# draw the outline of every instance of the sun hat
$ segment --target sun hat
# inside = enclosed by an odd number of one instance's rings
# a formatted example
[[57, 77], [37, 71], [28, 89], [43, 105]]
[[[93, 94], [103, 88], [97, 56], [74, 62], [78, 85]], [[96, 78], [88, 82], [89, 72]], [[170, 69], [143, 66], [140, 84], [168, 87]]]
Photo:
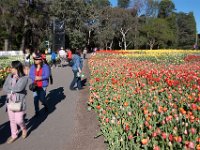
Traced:
[[34, 60], [42, 60], [42, 56], [39, 54], [37, 54], [34, 58]]

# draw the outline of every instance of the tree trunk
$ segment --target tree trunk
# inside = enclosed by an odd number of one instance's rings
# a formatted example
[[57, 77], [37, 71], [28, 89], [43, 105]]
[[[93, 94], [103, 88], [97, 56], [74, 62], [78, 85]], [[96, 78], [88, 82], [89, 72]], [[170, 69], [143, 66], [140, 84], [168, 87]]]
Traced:
[[150, 44], [150, 50], [154, 49], [153, 48], [153, 44]]
[[25, 45], [25, 42], [26, 38], [25, 40], [26, 27], [28, 23], [26, 18], [28, 17], [25, 17], [24, 24], [24, 30], [21, 44], [20, 49], [21, 50], [23, 50]]
[[90, 43], [91, 31], [90, 29], [88, 32], [88, 38], [87, 45], [91, 44]]
[[7, 51], [8, 51], [9, 41], [10, 40], [6, 39], [4, 41], [4, 50]]
[[108, 48], [108, 45], [106, 41], [105, 47], [106, 45], [106, 49], [105, 50], [109, 49]]
[[126, 37], [124, 35], [124, 50], [128, 50], [127, 49]]
[[128, 28], [125, 32], [124, 29], [123, 30], [121, 27], [120, 32], [122, 35], [122, 42], [124, 46], [124, 50], [128, 49], [127, 48], [126, 37], [126, 35], [131, 28]]
[[136, 17], [135, 28], [135, 32], [134, 39], [135, 37], [134, 42], [134, 49], [138, 49], [138, 36], [139, 38], [138, 33], [138, 17], [136, 15], [135, 19]]
[[113, 41], [113, 39], [112, 42], [111, 41], [109, 48], [108, 46], [109, 50], [112, 50]]
[[150, 46], [150, 50], [152, 50], [154, 46], [155, 42], [156, 43], [155, 39], [151, 39], [150, 41], [149, 39], [149, 44], [148, 45]]

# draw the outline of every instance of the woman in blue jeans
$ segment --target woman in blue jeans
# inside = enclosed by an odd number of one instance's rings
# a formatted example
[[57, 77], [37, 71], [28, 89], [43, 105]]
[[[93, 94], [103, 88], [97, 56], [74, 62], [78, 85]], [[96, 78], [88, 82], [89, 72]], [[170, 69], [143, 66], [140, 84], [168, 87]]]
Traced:
[[74, 76], [73, 81], [71, 83], [70, 88], [71, 90], [75, 90], [76, 88], [74, 87], [76, 83], [77, 85], [77, 89], [79, 90], [82, 89], [81, 80], [80, 74], [81, 74], [83, 66], [83, 62], [81, 56], [81, 50], [76, 50], [75, 54], [72, 59], [73, 63], [72, 65], [72, 69]]
[[34, 84], [35, 84], [37, 88], [36, 89], [33, 93], [34, 101], [35, 111], [35, 115], [38, 116], [39, 114], [39, 99], [45, 107], [45, 110], [48, 111], [48, 109], [46, 99], [46, 90], [49, 83], [50, 71], [49, 66], [43, 63], [43, 62], [42, 58], [40, 54], [39, 54], [34, 57], [34, 64], [31, 66], [29, 76]]

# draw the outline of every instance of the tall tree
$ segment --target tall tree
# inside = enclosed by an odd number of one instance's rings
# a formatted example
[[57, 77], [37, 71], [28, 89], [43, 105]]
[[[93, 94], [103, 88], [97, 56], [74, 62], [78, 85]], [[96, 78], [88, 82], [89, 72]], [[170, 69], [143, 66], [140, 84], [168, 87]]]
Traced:
[[149, 44], [150, 49], [156, 48], [154, 47], [157, 46], [157, 48], [164, 48], [166, 47], [168, 42], [170, 42], [173, 35], [171, 30], [170, 29], [167, 21], [163, 19], [157, 18], [153, 19], [149, 19], [145, 25], [144, 26], [142, 32], [145, 34], [146, 38], [146, 42], [148, 46]]
[[161, 2], [159, 4], [159, 8], [158, 17], [161, 18], [165, 18], [171, 15], [175, 9], [175, 6], [173, 2], [171, 1], [173, 0], [161, 0]]
[[195, 44], [196, 30], [196, 24], [194, 16], [192, 12], [188, 13], [189, 14], [185, 13], [179, 13], [177, 18], [178, 28], [178, 46], [181, 48], [187, 49], [191, 49], [193, 44]]
[[126, 50], [131, 43], [132, 42], [130, 38], [129, 40], [127, 37], [129, 33], [130, 35], [131, 30], [133, 30], [133, 26], [134, 20], [131, 14], [131, 11], [126, 9], [120, 8], [113, 8], [113, 12], [112, 25], [115, 31], [116, 31], [119, 36], [118, 35], [119, 41], [119, 45], [121, 48]]
[[[84, 29], [84, 23], [85, 23], [83, 19], [85, 15], [86, 9], [86, 1], [80, 0], [72, 0], [74, 1], [68, 0], [58, 0], [56, 1], [52, 0], [50, 8], [52, 16], [54, 16], [61, 20], [63, 20], [65, 23], [65, 28], [66, 34], [69, 38], [70, 43], [71, 41], [70, 47], [73, 48], [80, 48], [86, 43], [81, 43], [80, 47], [75, 47], [78, 46], [73, 44], [75, 43], [73, 40], [77, 41], [78, 40], [76, 39], [81, 37], [83, 40], [86, 36], [82, 30]], [[75, 34], [70, 34], [73, 32]], [[78, 34], [80, 35], [77, 35]]]
[[102, 48], [107, 49], [105, 50], [109, 49], [112, 49], [114, 37], [115, 37], [115, 31], [113, 27], [113, 8], [110, 7], [102, 9], [100, 17], [100, 24], [98, 30], [96, 30], [95, 35], [95, 40], [96, 40], [98, 45]]
[[129, 4], [130, 4], [130, 0], [118, 0], [118, 7], [123, 8], [128, 8]]
[[16, 0], [1, 0], [0, 3], [0, 20], [1, 24], [0, 25], [3, 30], [3, 33], [2, 31], [1, 36], [3, 36], [5, 48], [4, 49], [6, 50], [11, 49], [12, 45], [11, 40], [12, 36], [11, 32], [12, 33], [14, 26], [19, 25], [17, 21], [18, 21], [17, 18], [18, 5], [18, 1]]
[[[103, 16], [103, 12], [110, 9], [110, 4], [109, 0], [89, 0], [91, 1], [87, 2], [86, 9], [85, 17], [84, 19], [86, 30], [87, 33], [88, 31], [87, 41], [87, 45], [88, 47], [92, 47], [91, 42], [95, 45], [96, 42], [92, 41], [95, 30], [101, 31], [99, 30], [98, 30], [100, 26]], [[97, 31], [96, 33], [98, 33]]]
[[159, 4], [158, 0], [145, 0], [144, 5], [145, 3], [144, 7], [145, 5], [145, 16], [149, 17], [153, 17], [153, 18], [157, 17], [159, 9]]
[[177, 42], [178, 42], [177, 40], [178, 36], [177, 38], [178, 33], [176, 32], [178, 32], [178, 28], [176, 18], [176, 13], [174, 12], [175, 10], [175, 4], [171, 1], [173, 0], [162, 0], [159, 4], [158, 18], [161, 18], [166, 19], [173, 34], [171, 42], [168, 43], [169, 48], [174, 48], [177, 46]]

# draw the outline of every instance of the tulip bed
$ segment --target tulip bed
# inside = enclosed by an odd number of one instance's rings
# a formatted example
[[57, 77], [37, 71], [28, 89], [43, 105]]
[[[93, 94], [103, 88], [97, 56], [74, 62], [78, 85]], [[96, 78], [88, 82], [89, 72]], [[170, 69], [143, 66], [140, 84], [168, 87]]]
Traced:
[[[108, 144], [108, 149], [148, 149], [159, 150], [163, 149], [167, 150], [176, 149], [174, 150], [191, 149], [195, 149], [200, 150], [200, 86], [200, 59], [197, 58], [195, 52], [194, 58], [191, 52], [189, 58], [184, 54], [178, 53], [175, 56], [174, 52], [168, 55], [175, 61], [166, 61], [164, 56], [159, 56], [158, 62], [148, 55], [144, 60], [145, 54], [141, 57], [134, 57], [137, 51], [129, 51], [127, 52], [121, 51], [100, 52], [90, 58], [88, 62], [91, 74], [90, 85], [90, 97], [88, 102], [89, 108], [93, 108], [98, 113], [98, 117], [100, 124], [101, 132], [105, 138], [105, 140]], [[176, 61], [177, 59], [180, 59], [177, 64]]]
[[18, 60], [23, 61], [23, 57], [21, 56], [11, 56], [9, 57], [5, 56], [1, 56], [0, 59], [0, 88], [2, 87], [5, 80], [5, 79], [9, 73], [10, 71], [9, 67], [11, 62], [11, 61], [16, 60]]

